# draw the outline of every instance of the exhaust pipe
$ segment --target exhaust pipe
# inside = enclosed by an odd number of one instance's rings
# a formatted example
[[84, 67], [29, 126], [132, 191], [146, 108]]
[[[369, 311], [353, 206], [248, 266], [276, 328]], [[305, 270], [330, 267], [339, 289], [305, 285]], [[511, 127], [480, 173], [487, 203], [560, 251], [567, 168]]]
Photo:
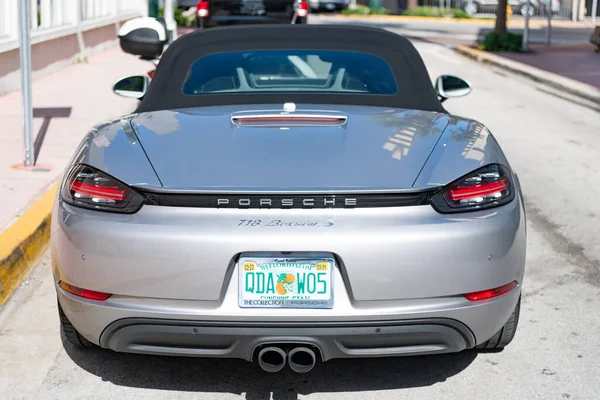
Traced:
[[262, 369], [267, 372], [274, 373], [278, 372], [285, 366], [286, 360], [286, 353], [281, 348], [275, 347], [266, 347], [259, 352], [258, 359], [259, 364]]
[[288, 355], [288, 362], [290, 367], [294, 372], [299, 373], [306, 373], [312, 370], [316, 363], [316, 356], [313, 350], [305, 347], [298, 347], [291, 350]]

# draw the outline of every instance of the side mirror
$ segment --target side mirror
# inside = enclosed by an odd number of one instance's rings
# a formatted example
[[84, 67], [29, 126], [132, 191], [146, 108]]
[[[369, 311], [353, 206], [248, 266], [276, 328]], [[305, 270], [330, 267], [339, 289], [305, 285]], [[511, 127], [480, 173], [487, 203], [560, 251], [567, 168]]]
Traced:
[[443, 75], [438, 77], [435, 84], [435, 88], [437, 92], [440, 97], [442, 102], [449, 98], [460, 97], [464, 96], [470, 93], [472, 89], [471, 85], [466, 81], [458, 77], [449, 75]]
[[138, 76], [130, 76], [122, 78], [114, 83], [113, 88], [113, 92], [118, 95], [123, 97], [139, 99], [143, 98], [146, 93], [147, 88], [149, 84], [149, 80], [146, 76], [140, 75]]

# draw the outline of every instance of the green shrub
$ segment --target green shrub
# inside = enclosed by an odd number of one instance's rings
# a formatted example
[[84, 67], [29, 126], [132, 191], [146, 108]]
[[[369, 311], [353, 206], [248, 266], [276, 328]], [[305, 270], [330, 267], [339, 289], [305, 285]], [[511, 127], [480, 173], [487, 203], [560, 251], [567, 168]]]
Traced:
[[175, 21], [176, 21], [178, 26], [191, 26], [192, 22], [194, 22], [194, 17], [188, 18], [185, 14], [184, 16], [183, 11], [181, 8], [177, 7], [174, 11], [174, 15]]
[[355, 9], [347, 8], [344, 9], [340, 12], [344, 15], [382, 15], [389, 14], [389, 10], [382, 8], [371, 8], [367, 6], [363, 5], [357, 5]]
[[404, 10], [403, 15], [410, 16], [433, 17], [439, 17], [440, 15], [437, 8], [431, 7], [417, 7], [413, 9]]
[[[183, 13], [183, 9], [176, 7], [174, 10], [174, 18], [178, 26], [191, 26], [195, 19], [194, 17], [190, 18], [186, 17]], [[160, 6], [159, 9], [158, 14], [158, 18], [164, 18], [164, 7]]]
[[522, 40], [522, 35], [509, 32], [506, 37], [501, 36], [496, 34], [495, 32], [491, 32], [485, 36], [482, 43], [477, 47], [481, 50], [488, 51], [507, 51], [518, 52], [521, 50]]
[[452, 9], [452, 16], [453, 18], [468, 19], [473, 17], [461, 9], [460, 9]]
[[435, 7], [419, 7], [403, 11], [403, 15], [411, 16], [432, 17], [441, 17], [464, 18], [471, 18], [471, 16], [462, 10], [458, 9], [442, 9]]

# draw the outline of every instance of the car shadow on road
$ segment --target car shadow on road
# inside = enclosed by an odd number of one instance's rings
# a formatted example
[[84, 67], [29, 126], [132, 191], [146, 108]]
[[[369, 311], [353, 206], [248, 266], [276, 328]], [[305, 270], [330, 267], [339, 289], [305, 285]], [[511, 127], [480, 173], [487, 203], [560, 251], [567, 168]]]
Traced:
[[373, 359], [335, 360], [320, 364], [307, 374], [297, 374], [287, 368], [276, 374], [265, 373], [255, 364], [240, 360], [208, 359], [181, 357], [165, 357], [119, 353], [101, 349], [79, 350], [65, 342], [65, 351], [75, 363], [88, 372], [116, 385], [137, 388], [192, 392], [244, 394], [247, 400], [271, 399], [278, 400], [297, 400], [298, 396], [314, 393], [327, 393], [390, 390], [429, 386], [444, 381], [466, 369], [476, 359], [477, 351], [466, 351], [456, 354]]

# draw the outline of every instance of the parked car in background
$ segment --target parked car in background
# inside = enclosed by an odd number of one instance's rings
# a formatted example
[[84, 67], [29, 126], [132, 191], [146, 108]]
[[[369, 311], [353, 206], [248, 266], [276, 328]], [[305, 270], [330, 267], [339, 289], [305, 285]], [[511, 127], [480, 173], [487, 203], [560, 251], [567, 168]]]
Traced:
[[349, 6], [350, 0], [309, 0], [310, 9], [316, 12], [325, 10], [332, 11], [337, 11], [345, 9]]
[[177, 0], [177, 6], [181, 8], [188, 9], [192, 7], [196, 7], [198, 0]]
[[[196, 1], [198, 0], [178, 0], [178, 7], [189, 9], [196, 6], [197, 28], [207, 28], [222, 25], [268, 23], [297, 24], [306, 24], [309, 10], [309, 5], [308, 1], [295, 0], [246, 0], [242, 1], [220, 0]], [[328, 0], [331, 1], [346, 1], [344, 0]]]
[[[461, 0], [458, 6], [470, 15], [481, 13], [494, 13], [498, 4], [498, 0], [475, 0], [471, 1], [467, 0]], [[508, 3], [514, 13], [522, 15], [526, 15], [528, 6], [526, 0], [508, 0]], [[545, 11], [548, 0], [530, 0], [531, 6], [529, 10], [529, 15], [539, 15]], [[560, 0], [552, 0], [552, 13], [554, 14], [559, 12], [560, 8]]]

